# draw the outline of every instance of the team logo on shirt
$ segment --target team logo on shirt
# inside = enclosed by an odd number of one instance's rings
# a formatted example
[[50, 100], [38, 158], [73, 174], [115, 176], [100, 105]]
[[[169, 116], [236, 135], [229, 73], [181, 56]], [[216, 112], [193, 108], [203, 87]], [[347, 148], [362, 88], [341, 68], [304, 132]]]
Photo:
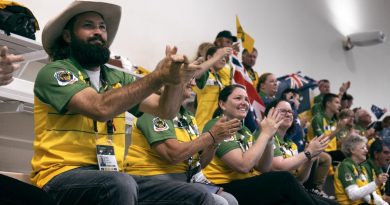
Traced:
[[158, 132], [168, 130], [168, 126], [165, 120], [160, 119], [162, 118], [156, 117], [153, 120], [153, 125], [154, 131]]
[[65, 86], [69, 84], [72, 84], [78, 81], [78, 79], [74, 74], [69, 71], [63, 70], [61, 70], [54, 73], [54, 77], [55, 77], [57, 81], [60, 86]]
[[353, 179], [351, 174], [349, 173], [345, 173], [345, 181], [352, 181]]

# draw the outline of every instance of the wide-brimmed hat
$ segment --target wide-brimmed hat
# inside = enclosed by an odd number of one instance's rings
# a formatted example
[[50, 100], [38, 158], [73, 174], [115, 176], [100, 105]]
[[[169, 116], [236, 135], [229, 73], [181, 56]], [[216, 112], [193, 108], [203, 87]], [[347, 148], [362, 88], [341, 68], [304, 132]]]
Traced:
[[106, 24], [107, 34], [107, 45], [110, 46], [111, 45], [116, 34], [119, 26], [121, 15], [121, 7], [118, 5], [103, 2], [89, 1], [76, 0], [71, 4], [61, 13], [47, 23], [42, 32], [42, 43], [43, 47], [47, 53], [51, 54], [51, 49], [56, 41], [61, 35], [67, 23], [75, 16], [82, 13], [91, 11], [101, 14]]

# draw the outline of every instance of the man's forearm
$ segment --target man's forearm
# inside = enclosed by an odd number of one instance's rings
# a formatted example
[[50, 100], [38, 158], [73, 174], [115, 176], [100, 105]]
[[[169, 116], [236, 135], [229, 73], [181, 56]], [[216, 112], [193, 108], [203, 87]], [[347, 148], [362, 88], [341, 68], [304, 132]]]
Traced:
[[153, 72], [152, 73], [140, 79], [133, 83], [124, 86], [123, 88], [113, 89], [101, 94], [96, 93], [90, 89], [88, 90], [86, 89], [74, 95], [68, 104], [68, 110], [88, 116], [96, 120], [102, 121], [106, 121], [122, 113], [139, 104], [154, 92], [158, 90], [164, 83], [159, 79], [158, 80], [158, 75]]
[[170, 119], [174, 118], [179, 111], [181, 105], [184, 99], [183, 98], [183, 92], [184, 92], [182, 83], [178, 85], [166, 85], [162, 94], [160, 97], [159, 106], [159, 111], [162, 112], [158, 115], [163, 118]]

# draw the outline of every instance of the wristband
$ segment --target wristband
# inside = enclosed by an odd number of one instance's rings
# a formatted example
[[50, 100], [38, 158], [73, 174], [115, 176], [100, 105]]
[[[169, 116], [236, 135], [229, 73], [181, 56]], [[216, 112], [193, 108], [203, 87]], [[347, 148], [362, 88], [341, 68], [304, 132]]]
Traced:
[[208, 131], [209, 135], [212, 137], [213, 143], [213, 144], [217, 144], [216, 143], [215, 139], [212, 133], [210, 132], [212, 131]]
[[310, 152], [308, 151], [304, 151], [304, 153], [306, 157], [309, 161], [312, 159], [312, 156]]

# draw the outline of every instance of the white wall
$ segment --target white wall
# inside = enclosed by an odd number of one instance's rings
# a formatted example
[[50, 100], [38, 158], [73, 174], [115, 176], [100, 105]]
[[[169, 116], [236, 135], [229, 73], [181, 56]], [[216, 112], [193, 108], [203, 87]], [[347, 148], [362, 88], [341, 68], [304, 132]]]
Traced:
[[[269, 71], [274, 73], [278, 76], [300, 70], [305, 74], [318, 80], [324, 78], [330, 79], [332, 84], [332, 91], [337, 92], [339, 86], [343, 81], [352, 80], [350, 92], [355, 98], [355, 105], [369, 108], [373, 102], [380, 106], [390, 108], [390, 98], [389, 93], [390, 81], [386, 80], [390, 77], [390, 49], [389, 42], [371, 47], [355, 48], [350, 51], [344, 51], [341, 46], [343, 35], [358, 31], [381, 30], [390, 36], [390, 24], [388, 24], [390, 5], [390, 1], [382, 0], [316, 0], [296, 0], [292, 1], [278, 0], [246, 0], [242, 1], [226, 0], [189, 0], [185, 1], [177, 0], [169, 0], [161, 1], [153, 0], [135, 1], [117, 0], [110, 0], [123, 6], [123, 14], [119, 32], [111, 48], [113, 52], [127, 57], [135, 64], [152, 69], [164, 53], [165, 45], [177, 45], [182, 53], [193, 57], [199, 44], [205, 41], [213, 41], [217, 33], [225, 28], [235, 32], [235, 14], [239, 16], [242, 26], [256, 41], [255, 45], [260, 51], [259, 59], [255, 69], [260, 72]], [[54, 1], [50, 0], [18, 0], [33, 10], [43, 28], [48, 19], [61, 11], [71, 0]]]

